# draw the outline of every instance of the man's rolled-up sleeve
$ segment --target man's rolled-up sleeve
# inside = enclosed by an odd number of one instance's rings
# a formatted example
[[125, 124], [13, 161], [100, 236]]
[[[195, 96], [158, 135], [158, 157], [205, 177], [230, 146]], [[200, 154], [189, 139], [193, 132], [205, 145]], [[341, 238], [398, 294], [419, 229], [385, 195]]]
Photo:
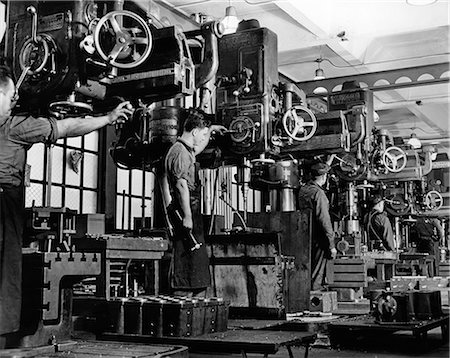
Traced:
[[12, 119], [12, 123], [9, 135], [9, 140], [26, 145], [37, 143], [55, 143], [58, 138], [58, 132], [56, 120], [55, 118], [44, 118], [40, 117], [36, 118], [30, 116], [28, 117], [15, 117]]
[[189, 182], [189, 170], [191, 163], [191, 159], [188, 154], [183, 152], [179, 152], [171, 157], [168, 166], [168, 173], [175, 181], [180, 179], [184, 179]]

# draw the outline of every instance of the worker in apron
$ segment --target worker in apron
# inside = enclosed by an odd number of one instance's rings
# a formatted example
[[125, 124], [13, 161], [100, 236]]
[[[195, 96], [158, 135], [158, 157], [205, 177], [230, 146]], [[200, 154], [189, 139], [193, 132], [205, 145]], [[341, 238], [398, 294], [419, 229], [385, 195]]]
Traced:
[[167, 208], [168, 218], [173, 228], [172, 243], [173, 248], [170, 275], [171, 288], [174, 294], [190, 297], [195, 296], [204, 296], [207, 288], [210, 284], [209, 260], [204, 242], [203, 221], [200, 210], [201, 201], [196, 159], [196, 155], [203, 151], [209, 142], [212, 131], [222, 133], [226, 130], [223, 126], [211, 125], [202, 111], [191, 109], [184, 124], [183, 133], [172, 146], [167, 153], [165, 160], [165, 177], [167, 181], [170, 193], [171, 201]]

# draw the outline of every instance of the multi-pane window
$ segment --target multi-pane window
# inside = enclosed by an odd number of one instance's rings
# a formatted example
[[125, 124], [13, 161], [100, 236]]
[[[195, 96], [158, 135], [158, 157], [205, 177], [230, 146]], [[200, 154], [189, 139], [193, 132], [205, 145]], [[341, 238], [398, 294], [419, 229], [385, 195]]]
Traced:
[[30, 185], [26, 189], [25, 199], [27, 207], [38, 206], [66, 207], [75, 210], [79, 213], [97, 213], [98, 181], [98, 165], [99, 137], [98, 132], [93, 132], [82, 137], [67, 138], [58, 140], [55, 144], [49, 147], [41, 143], [33, 145], [27, 154], [27, 163], [30, 167]]
[[144, 218], [144, 225], [140, 224], [141, 227], [149, 228], [153, 224], [148, 222], [153, 216], [153, 207], [152, 202], [154, 186], [154, 176], [152, 172], [140, 170], [131, 170], [117, 169], [117, 182], [116, 229], [127, 230], [131, 230], [137, 228], [135, 224]]

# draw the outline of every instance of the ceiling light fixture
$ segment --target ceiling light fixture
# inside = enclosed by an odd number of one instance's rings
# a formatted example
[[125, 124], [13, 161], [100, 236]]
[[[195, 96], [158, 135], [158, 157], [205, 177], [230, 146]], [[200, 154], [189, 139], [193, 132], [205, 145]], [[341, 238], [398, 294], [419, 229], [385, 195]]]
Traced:
[[406, 0], [406, 3], [413, 6], [423, 6], [430, 5], [438, 1], [436, 0]]
[[411, 146], [412, 148], [416, 149], [420, 149], [422, 146], [422, 144], [420, 140], [415, 133], [416, 132], [412, 132], [410, 137], [407, 142], [407, 144]]
[[323, 61], [322, 58], [320, 58], [315, 61], [316, 63], [317, 61], [318, 67], [315, 71], [315, 75], [314, 80], [321, 80], [325, 79], [324, 71], [323, 70], [320, 66], [320, 63]]
[[239, 22], [238, 18], [237, 17], [237, 12], [235, 8], [236, 7], [231, 6], [231, 2], [230, 0], [229, 5], [226, 9], [225, 13], [225, 17], [221, 21], [224, 26], [224, 34], [231, 34], [236, 32]]

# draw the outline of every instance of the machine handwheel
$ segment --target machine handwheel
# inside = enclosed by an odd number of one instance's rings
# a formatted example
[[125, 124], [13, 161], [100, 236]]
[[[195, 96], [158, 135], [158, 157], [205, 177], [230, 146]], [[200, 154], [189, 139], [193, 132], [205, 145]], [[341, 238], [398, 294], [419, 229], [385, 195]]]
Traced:
[[338, 176], [344, 180], [349, 181], [359, 180], [366, 176], [367, 166], [362, 163], [358, 163], [359, 161], [354, 156], [350, 154], [346, 154], [341, 158], [338, 159], [340, 163], [338, 168], [335, 172]]
[[284, 115], [282, 119], [283, 128], [287, 135], [291, 138], [297, 141], [305, 141], [311, 138], [315, 134], [317, 127], [317, 121], [315, 116], [313, 112], [307, 108], [302, 106], [297, 105], [289, 109]]
[[394, 194], [393, 196], [388, 197], [386, 201], [388, 205], [386, 205], [386, 211], [392, 215], [397, 216], [402, 216], [407, 214], [411, 210], [411, 206], [410, 205], [402, 196], [398, 194]]
[[93, 110], [92, 106], [86, 103], [80, 102], [73, 102], [69, 100], [67, 101], [62, 101], [54, 102], [49, 105], [49, 112], [54, 115], [58, 119], [62, 119], [68, 117], [81, 117], [92, 114]]
[[230, 135], [232, 141], [237, 143], [241, 143], [245, 141], [252, 136], [252, 132], [253, 132], [255, 127], [255, 123], [249, 117], [241, 116], [236, 118], [231, 122], [229, 127]]
[[388, 171], [396, 173], [399, 172], [405, 168], [407, 161], [407, 157], [405, 152], [400, 148], [395, 146], [391, 146], [385, 150], [382, 156], [382, 160], [384, 165]]
[[30, 38], [25, 42], [20, 50], [19, 57], [19, 63], [22, 71], [27, 67], [30, 67], [27, 74], [31, 75], [38, 74], [44, 69], [48, 62], [50, 56], [51, 50], [49, 44], [53, 47], [54, 43], [52, 39], [47, 35], [42, 34], [36, 37], [36, 43]]
[[[152, 37], [150, 29], [146, 22], [141, 17], [130, 11], [123, 10], [121, 11], [113, 11], [107, 14], [100, 19], [95, 27], [94, 36], [94, 43], [97, 51], [101, 58], [112, 66], [123, 69], [130, 69], [140, 65], [149, 57], [152, 49]], [[114, 38], [114, 45], [108, 46], [101, 42], [105, 33], [111, 34]], [[130, 20], [137, 23], [138, 27], [124, 27], [123, 23]]]
[[443, 198], [441, 194], [437, 191], [436, 190], [432, 190], [427, 193], [425, 197], [425, 203], [427, 207], [431, 210], [438, 210], [442, 207], [443, 203]]

